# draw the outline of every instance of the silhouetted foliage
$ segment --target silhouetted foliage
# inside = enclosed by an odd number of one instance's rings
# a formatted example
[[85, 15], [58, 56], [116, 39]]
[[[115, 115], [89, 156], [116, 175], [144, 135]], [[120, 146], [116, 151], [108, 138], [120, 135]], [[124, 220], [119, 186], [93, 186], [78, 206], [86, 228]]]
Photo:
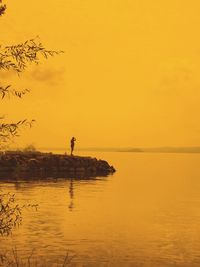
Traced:
[[0, 16], [1, 16], [5, 13], [6, 7], [6, 5], [2, 5], [1, 2], [2, 4], [2, 0], [0, 0]]
[[37, 151], [36, 147], [32, 144], [30, 144], [25, 147], [24, 148], [22, 151], [26, 153], [27, 152], [37, 152]]
[[39, 56], [42, 56], [47, 59], [49, 56], [53, 56], [58, 54], [62, 52], [63, 51], [54, 51], [48, 50], [43, 46], [41, 42], [40, 42], [35, 39], [30, 39], [32, 40], [27, 40], [26, 42], [16, 45], [8, 46], [4, 47], [0, 46], [0, 69], [9, 70], [13, 70], [19, 73], [23, 71], [27, 68], [29, 62], [30, 63], [34, 62], [34, 63], [38, 64], [39, 60]]
[[21, 213], [22, 207], [18, 206], [20, 205], [15, 204], [15, 196], [12, 194], [8, 193], [6, 194], [0, 194], [0, 235], [9, 235], [14, 227], [18, 226], [21, 223], [22, 219]]
[[[27, 126], [32, 127], [33, 124], [35, 120], [27, 121], [29, 120], [25, 120], [27, 119], [21, 121], [21, 120], [16, 123], [4, 123], [6, 122], [0, 123], [0, 139], [1, 143], [0, 148], [2, 149], [7, 148], [8, 142], [13, 140], [11, 138], [19, 136], [19, 129], [23, 126]], [[0, 120], [3, 120], [4, 118], [5, 117], [1, 117]]]
[[[4, 46], [0, 45], [0, 71], [13, 71], [19, 75], [32, 63], [38, 64], [41, 58], [42, 57], [46, 59], [55, 55], [62, 53], [62, 51], [57, 51], [47, 50], [42, 44], [39, 40], [39, 38], [34, 38], [36, 39], [31, 39], [24, 42], [16, 45]], [[13, 123], [4, 123], [4, 117], [0, 117], [0, 149], [4, 149], [6, 144], [14, 137], [19, 135], [19, 129], [22, 126], [32, 126], [34, 120], [29, 121], [25, 120], [27, 119]], [[3, 85], [0, 79], [0, 96], [2, 100], [6, 97], [15, 96], [20, 98], [30, 91], [29, 89], [17, 90], [10, 85]], [[0, 16], [4, 14], [7, 6], [2, 4], [2, 0], [0, 0]]]
[[0, 92], [2, 100], [5, 96], [6, 96], [10, 97], [11, 95], [16, 96], [20, 98], [28, 92], [29, 92], [31, 91], [27, 89], [19, 91], [11, 87], [13, 86], [10, 85], [8, 85], [4, 87], [2, 86], [0, 86]]
[[12, 230], [16, 227], [20, 225], [22, 221], [22, 212], [24, 208], [27, 208], [32, 207], [37, 208], [37, 205], [33, 205], [27, 204], [29, 205], [24, 205], [20, 206], [20, 205], [16, 203], [15, 196], [14, 194], [8, 193], [1, 193], [0, 196], [0, 235], [7, 235], [11, 234]]
[[[45, 258], [43, 260], [39, 259], [38, 258], [35, 254], [34, 256], [34, 250], [32, 250], [32, 251], [28, 257], [26, 258], [20, 256], [19, 252], [16, 247], [11, 250], [13, 251], [8, 251], [5, 253], [0, 252], [0, 267], [47, 267], [45, 266], [52, 267], [56, 265], [53, 263], [52, 263]], [[65, 267], [71, 265], [72, 261], [76, 255], [74, 254], [72, 254], [67, 251], [65, 256], [58, 259], [57, 262], [56, 266], [59, 267]]]

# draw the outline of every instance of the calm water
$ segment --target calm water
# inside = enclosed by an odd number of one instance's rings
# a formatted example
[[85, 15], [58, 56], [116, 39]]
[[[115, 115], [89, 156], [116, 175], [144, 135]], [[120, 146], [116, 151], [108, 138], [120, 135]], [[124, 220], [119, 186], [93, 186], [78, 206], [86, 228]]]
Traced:
[[45, 181], [21, 182], [1, 182], [0, 187], [5, 191], [14, 192], [19, 203], [39, 203], [38, 211], [28, 210], [23, 213], [24, 218], [22, 226], [13, 232], [12, 237], [0, 239], [0, 252], [8, 250], [15, 246], [22, 257], [29, 256], [32, 250], [39, 262], [47, 261], [47, 266], [57, 266], [57, 262], [62, 262], [67, 251], [75, 256], [70, 266], [114, 266], [167, 267], [176, 266], [185, 267], [200, 266], [200, 154], [168, 154], [134, 153], [87, 153], [81, 152], [81, 154], [94, 156], [107, 160], [116, 167], [117, 171], [115, 175], [105, 178], [99, 178], [95, 180], [66, 180], [62, 179]]

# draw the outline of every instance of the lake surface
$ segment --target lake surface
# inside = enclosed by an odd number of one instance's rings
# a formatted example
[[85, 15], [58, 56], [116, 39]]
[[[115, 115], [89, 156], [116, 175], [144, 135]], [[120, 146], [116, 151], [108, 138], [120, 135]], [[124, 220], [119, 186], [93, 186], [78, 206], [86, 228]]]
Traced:
[[115, 152], [81, 152], [80, 155], [89, 155], [106, 160], [116, 168], [117, 172], [112, 176], [90, 180], [61, 179], [44, 181], [14, 182], [0, 182], [0, 190], [14, 192], [19, 204], [30, 203], [39, 205], [38, 210], [30, 209], [23, 211], [23, 224], [13, 232], [12, 236], [0, 239], [0, 252], [10, 251], [15, 246], [21, 258], [28, 257], [32, 253], [39, 263], [46, 262], [46, 266], [61, 266], [66, 253], [74, 257], [68, 266], [98, 266], [169, 267], [173, 266], [180, 267], [187, 267], [200, 266], [200, 154], [119, 153]]

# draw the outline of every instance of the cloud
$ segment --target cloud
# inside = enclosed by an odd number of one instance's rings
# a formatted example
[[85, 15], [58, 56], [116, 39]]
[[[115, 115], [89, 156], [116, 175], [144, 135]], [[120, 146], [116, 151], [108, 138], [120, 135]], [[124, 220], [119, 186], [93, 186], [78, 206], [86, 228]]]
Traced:
[[166, 75], [162, 77], [160, 85], [161, 84], [163, 86], [171, 86], [176, 85], [182, 83], [188, 83], [192, 78], [192, 70], [188, 68], [176, 68], [178, 69], [173, 69], [169, 72], [171, 73], [166, 73]]
[[178, 67], [167, 68], [162, 71], [162, 76], [159, 82], [155, 92], [164, 96], [168, 95], [169, 96], [187, 94], [192, 92], [190, 91], [195, 91], [198, 86], [198, 82], [196, 78], [197, 73], [196, 73], [195, 69], [192, 69], [189, 65], [188, 67], [182, 66], [176, 66]]
[[34, 70], [30, 72], [31, 79], [32, 79], [39, 82], [43, 82], [47, 83], [51, 85], [56, 85], [61, 83], [59, 82], [62, 82], [65, 70], [63, 69], [65, 68], [52, 69], [54, 68], [45, 68], [45, 69], [38, 66], [37, 66]]

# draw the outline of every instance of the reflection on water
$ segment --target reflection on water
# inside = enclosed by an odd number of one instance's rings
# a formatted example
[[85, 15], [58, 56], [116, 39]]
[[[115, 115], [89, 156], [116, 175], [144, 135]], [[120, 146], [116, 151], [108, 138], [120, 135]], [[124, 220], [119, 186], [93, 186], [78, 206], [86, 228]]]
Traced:
[[118, 171], [113, 176], [88, 180], [66, 179], [5, 182], [1, 182], [1, 189], [15, 193], [21, 204], [26, 203], [39, 204], [39, 211], [25, 210], [24, 215], [23, 225], [13, 233], [12, 237], [6, 238], [1, 238], [0, 251], [9, 250], [14, 244], [22, 255], [29, 256], [32, 249], [39, 260], [47, 259], [56, 266], [57, 262], [61, 262], [67, 250], [76, 255], [71, 266], [121, 266], [170, 267], [174, 266], [183, 267], [200, 266], [200, 255], [199, 251], [200, 233], [200, 154], [161, 154], [127, 153], [93, 153], [96, 157], [104, 158], [114, 165]]
[[69, 203], [68, 207], [70, 211], [73, 211], [74, 205], [74, 188], [73, 179], [70, 179], [69, 192], [70, 199], [70, 203]]

